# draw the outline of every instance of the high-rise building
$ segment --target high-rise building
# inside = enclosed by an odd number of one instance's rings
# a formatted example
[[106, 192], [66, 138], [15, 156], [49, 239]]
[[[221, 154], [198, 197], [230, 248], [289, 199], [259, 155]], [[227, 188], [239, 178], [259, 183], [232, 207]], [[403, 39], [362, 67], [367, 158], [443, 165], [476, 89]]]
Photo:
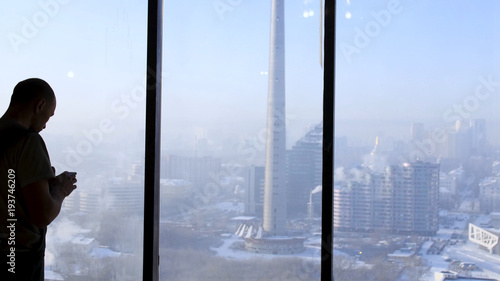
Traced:
[[284, 0], [272, 0], [271, 17], [270, 50], [270, 64], [269, 69], [268, 92], [267, 127], [265, 173], [265, 189], [264, 204], [263, 227], [266, 232], [272, 235], [283, 235], [287, 233], [286, 186], [286, 156], [285, 99], [285, 41], [284, 8]]
[[373, 207], [373, 214], [369, 217], [373, 217], [372, 221], [373, 225], [372, 230], [381, 230], [390, 231], [392, 224], [392, 190], [390, 186], [387, 182], [387, 179], [384, 174], [370, 174], [367, 178], [370, 188], [373, 194], [373, 201], [371, 204]]
[[68, 211], [73, 212], [78, 212], [90, 214], [102, 212], [115, 212], [137, 214], [143, 213], [144, 190], [141, 184], [137, 182], [132, 182], [118, 178], [111, 178], [108, 182], [97, 188], [90, 188], [75, 191], [74, 196], [65, 201], [63, 208]]
[[245, 198], [244, 211], [246, 215], [253, 215], [257, 216], [262, 217], [263, 213], [264, 191], [264, 167], [260, 166], [253, 166], [245, 170], [245, 185], [246, 183], [245, 192]]
[[432, 235], [436, 233], [439, 228], [439, 164], [435, 164], [420, 162], [406, 163], [401, 166], [390, 166], [387, 171], [386, 175], [388, 187], [392, 189], [393, 197], [392, 196], [393, 214], [392, 231], [398, 233], [417, 233], [427, 235]]
[[208, 156], [200, 157], [191, 157], [168, 154], [162, 158], [161, 172], [161, 178], [166, 179], [181, 179], [189, 181], [195, 189], [200, 189], [206, 186], [208, 183], [221, 180], [217, 178], [222, 166], [221, 159]]
[[340, 185], [334, 185], [334, 201], [333, 199], [334, 209], [339, 211], [334, 212], [334, 227], [342, 230], [351, 231], [370, 231], [374, 229], [372, 215], [373, 217], [373, 205], [372, 194], [373, 190], [367, 182], [353, 181]]
[[320, 124], [315, 126], [300, 139], [295, 144], [288, 152], [287, 160], [288, 164], [287, 191], [287, 199], [288, 203], [287, 208], [289, 217], [299, 214], [307, 214], [307, 206], [311, 193], [317, 186], [322, 184], [322, 146], [323, 126]]
[[439, 164], [419, 162], [388, 166], [383, 173], [366, 173], [364, 177], [353, 180], [348, 180], [335, 186], [334, 195], [334, 225], [338, 230], [361, 231], [379, 231], [393, 233], [432, 235], [438, 231], [439, 205]]
[[468, 159], [473, 151], [472, 146], [472, 129], [463, 124], [464, 123], [457, 119], [454, 130], [449, 131], [447, 134], [446, 151], [445, 155], [449, 158], [461, 160], [462, 161]]

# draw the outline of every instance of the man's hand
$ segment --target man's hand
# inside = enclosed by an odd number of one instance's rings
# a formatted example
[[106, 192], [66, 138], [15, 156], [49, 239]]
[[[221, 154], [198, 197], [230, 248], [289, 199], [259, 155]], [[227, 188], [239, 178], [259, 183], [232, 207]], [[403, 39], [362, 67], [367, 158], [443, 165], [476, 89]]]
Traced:
[[66, 171], [60, 174], [61, 175], [56, 176], [55, 181], [52, 182], [53, 184], [51, 192], [52, 194], [59, 193], [64, 197], [65, 197], [69, 196], [72, 192], [73, 190], [77, 188], [76, 183], [77, 181], [76, 176], [76, 172], [70, 172]]

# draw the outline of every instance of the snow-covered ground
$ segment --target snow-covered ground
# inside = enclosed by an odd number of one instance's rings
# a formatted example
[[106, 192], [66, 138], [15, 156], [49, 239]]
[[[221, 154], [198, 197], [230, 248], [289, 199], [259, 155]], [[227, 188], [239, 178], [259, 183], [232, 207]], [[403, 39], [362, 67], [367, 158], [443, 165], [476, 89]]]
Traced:
[[223, 244], [220, 246], [215, 248], [211, 248], [211, 250], [215, 251], [217, 256], [234, 259], [246, 260], [251, 259], [271, 259], [279, 257], [280, 258], [298, 257], [303, 258], [309, 260], [316, 260], [319, 264], [321, 255], [321, 250], [320, 246], [315, 245], [321, 245], [321, 237], [317, 236], [309, 238], [305, 242], [305, 251], [299, 254], [293, 255], [285, 255], [259, 254], [237, 249], [233, 249], [232, 246], [236, 243], [244, 243], [244, 240], [236, 235], [233, 234], [229, 236], [227, 235], [222, 236], [223, 240]]
[[[457, 260], [467, 262], [475, 263], [479, 270], [475, 270], [471, 272], [472, 276], [478, 277], [493, 278], [500, 279], [500, 256], [489, 254], [487, 251], [480, 249], [478, 245], [467, 240], [467, 230], [469, 215], [451, 215], [454, 217], [452, 225], [442, 229], [429, 241], [424, 242], [420, 250], [419, 254], [431, 269], [424, 277], [421, 281], [434, 281], [434, 272], [449, 270], [450, 260]], [[305, 260], [314, 261], [319, 263], [321, 259], [321, 236], [315, 236], [309, 237], [305, 242], [305, 251], [300, 254], [294, 255], [282, 255], [260, 254], [248, 252], [242, 249], [244, 240], [236, 235], [232, 234], [221, 235], [222, 243], [219, 247], [210, 248], [215, 252], [217, 256], [233, 259], [247, 260], [256, 259], [266, 259], [299, 257]], [[447, 240], [458, 241], [454, 245], [448, 244], [442, 253], [438, 255], [428, 255], [427, 250], [431, 247], [434, 242], [447, 241]], [[342, 255], [343, 253], [336, 250], [333, 255]], [[450, 239], [458, 235], [458, 239]], [[238, 244], [240, 247], [233, 248]]]
[[451, 263], [444, 260], [448, 257], [452, 260], [457, 260], [467, 262], [475, 263], [479, 270], [475, 270], [470, 273], [474, 277], [484, 277], [500, 279], [500, 256], [493, 255], [479, 248], [479, 246], [471, 242], [467, 242], [463, 244], [459, 244], [448, 246], [444, 250], [442, 255], [427, 255], [426, 251], [432, 242], [425, 242], [420, 253], [423, 259], [427, 261], [427, 263], [431, 268], [429, 273], [424, 280], [429, 281], [434, 281], [434, 272], [449, 270], [449, 264]]
[[[435, 236], [422, 244], [419, 254], [431, 270], [420, 281], [434, 281], [434, 273], [442, 271], [450, 270], [449, 265], [452, 260], [474, 263], [479, 269], [471, 271], [472, 277], [479, 277], [500, 279], [500, 256], [490, 254], [486, 251], [482, 249], [475, 243], [468, 241], [468, 224], [471, 218], [469, 214], [451, 213], [444, 212], [440, 215], [447, 217], [447, 222], [441, 228]], [[307, 261], [321, 262], [321, 237], [316, 235], [308, 238], [305, 242], [305, 251], [300, 254], [294, 255], [282, 255], [260, 254], [248, 252], [243, 249], [244, 245], [244, 240], [234, 234], [225, 234], [221, 236], [222, 242], [220, 246], [211, 248], [218, 256], [230, 259], [248, 260], [255, 259], [294, 258], [299, 257]], [[434, 243], [439, 244], [445, 241], [450, 241], [441, 254], [434, 254], [428, 255], [427, 251]], [[226, 203], [217, 205], [219, 209], [226, 210], [237, 211], [241, 206]], [[480, 216], [474, 219], [474, 223], [479, 224], [485, 220], [484, 216]], [[346, 255], [339, 251], [335, 250], [334, 255]]]
[[[449, 270], [450, 262], [444, 260], [448, 257], [451, 262], [451, 260], [474, 263], [478, 268], [478, 270], [473, 270], [470, 274], [474, 277], [482, 277], [500, 279], [500, 256], [491, 254], [484, 249], [480, 249], [479, 245], [469, 241], [467, 236], [468, 222], [468, 215], [457, 215], [457, 219], [451, 227], [440, 229], [434, 239], [441, 239], [446, 240], [450, 239], [453, 233], [462, 235], [463, 240], [453, 245], [448, 244], [441, 255], [427, 255], [426, 253], [432, 242], [428, 241], [424, 243], [420, 252], [422, 257], [431, 268], [429, 273], [424, 280], [427, 281], [434, 281], [434, 272]], [[486, 219], [485, 216], [480, 216], [473, 221], [478, 224]]]

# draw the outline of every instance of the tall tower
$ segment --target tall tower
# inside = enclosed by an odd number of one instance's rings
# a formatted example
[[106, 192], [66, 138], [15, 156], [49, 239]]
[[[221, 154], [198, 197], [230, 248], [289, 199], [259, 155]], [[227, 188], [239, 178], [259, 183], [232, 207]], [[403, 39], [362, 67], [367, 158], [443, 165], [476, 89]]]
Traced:
[[286, 225], [287, 221], [286, 196], [286, 154], [285, 101], [285, 51], [284, 8], [284, 0], [272, 0], [271, 19], [270, 48], [270, 61], [269, 70], [268, 93], [267, 129], [266, 152], [264, 205], [263, 224], [264, 231], [272, 235], [285, 235], [287, 232]]

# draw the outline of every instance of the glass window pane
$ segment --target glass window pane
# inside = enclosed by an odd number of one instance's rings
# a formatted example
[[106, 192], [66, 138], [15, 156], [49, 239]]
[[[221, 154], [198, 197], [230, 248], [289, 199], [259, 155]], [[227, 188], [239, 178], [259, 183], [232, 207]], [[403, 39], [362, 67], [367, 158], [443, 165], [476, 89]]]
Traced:
[[497, 225], [498, 199], [498, 105], [499, 35], [496, 28], [500, 21], [497, 15], [500, 8], [498, 1], [484, 1], [479, 5], [474, 1], [352, 1], [337, 1], [335, 182], [334, 195], [335, 256], [333, 268], [336, 280], [400, 280], [403, 275], [409, 280], [431, 280], [442, 271], [449, 270], [465, 276], [498, 278], [500, 271], [497, 260], [498, 249], [495, 242], [498, 237]]
[[7, 108], [12, 91], [17, 82], [32, 77], [39, 77], [47, 81], [54, 89], [57, 100], [56, 111], [41, 134], [45, 141], [54, 167], [57, 173], [67, 170], [77, 172], [78, 188], [65, 200], [59, 216], [48, 228], [45, 262], [45, 277], [56, 280], [141, 280], [142, 276], [143, 186], [145, 91], [146, 61], [147, 3], [134, 1], [89, 1], [44, 0], [40, 1], [21, 1], [5, 3], [0, 12], [0, 34], [2, 34], [0, 59], [4, 68], [0, 81], [2, 111]]
[[[162, 262], [160, 269], [160, 280], [319, 280], [320, 272], [321, 222], [321, 202], [322, 68], [320, 62], [320, 1], [288, 1], [281, 12], [272, 19], [270, 1], [198, 1], [165, 1], [164, 16], [163, 114], [162, 129], [160, 253]], [[269, 88], [275, 87], [272, 102], [268, 101]], [[276, 25], [276, 36], [271, 36], [271, 21]]]

